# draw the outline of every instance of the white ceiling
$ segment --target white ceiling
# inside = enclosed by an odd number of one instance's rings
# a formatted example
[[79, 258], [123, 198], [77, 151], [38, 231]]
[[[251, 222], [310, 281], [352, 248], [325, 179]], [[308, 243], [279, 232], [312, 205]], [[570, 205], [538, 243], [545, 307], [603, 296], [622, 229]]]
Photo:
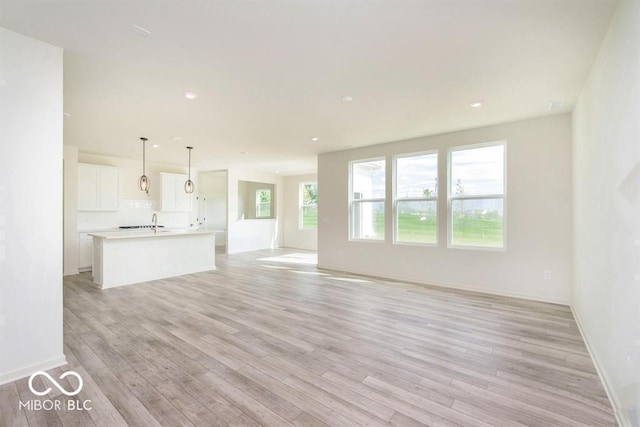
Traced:
[[[616, 5], [614, 0], [178, 0], [172, 1], [58, 0], [0, 0], [0, 26], [64, 48], [64, 111], [71, 116], [64, 119], [64, 142], [85, 152], [140, 159], [140, 136], [161, 147], [148, 150], [148, 161], [187, 164], [187, 145], [194, 145], [193, 163], [199, 170], [244, 167], [286, 175], [314, 171], [318, 153], [459, 130], [571, 110], [592, 63]], [[557, 99], [565, 102], [560, 110], [549, 111], [549, 102]], [[135, 24], [152, 32], [143, 37], [131, 29]], [[184, 98], [186, 90], [199, 94], [195, 101]], [[470, 108], [470, 102], [483, 99], [483, 108]], [[342, 96], [353, 96], [353, 102], [342, 101]]]

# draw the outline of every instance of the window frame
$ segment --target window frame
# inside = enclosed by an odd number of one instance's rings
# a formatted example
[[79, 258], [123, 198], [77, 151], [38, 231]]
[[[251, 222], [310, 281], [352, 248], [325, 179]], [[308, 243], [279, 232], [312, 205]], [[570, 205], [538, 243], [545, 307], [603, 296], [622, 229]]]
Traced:
[[[298, 230], [318, 230], [318, 225], [317, 221], [315, 227], [305, 227], [303, 219], [304, 215], [303, 211], [305, 206], [314, 206], [312, 205], [304, 205], [304, 186], [309, 185], [315, 184], [316, 188], [318, 187], [318, 181], [303, 181], [299, 183], [298, 215], [299, 220], [298, 223]], [[318, 207], [318, 205], [316, 202], [315, 206]]]
[[[507, 140], [498, 140], [489, 142], [465, 145], [448, 148], [447, 159], [447, 248], [453, 249], [474, 250], [498, 252], [505, 252], [507, 248], [507, 172], [508, 168], [507, 159]], [[452, 180], [452, 153], [455, 151], [461, 151], [473, 149], [493, 147], [494, 146], [503, 146], [503, 194], [467, 195], [457, 196], [452, 194], [453, 183]], [[488, 200], [501, 199], [503, 202], [503, 239], [501, 247], [494, 247], [470, 245], [453, 244], [453, 214], [452, 205], [455, 200]]]
[[[386, 202], [388, 185], [387, 174], [387, 160], [386, 156], [377, 156], [369, 158], [353, 160], [349, 161], [349, 165], [348, 176], [349, 180], [348, 193], [348, 217], [349, 223], [348, 225], [349, 241], [376, 243], [385, 243], [386, 239], [386, 224], [387, 220], [386, 215], [387, 206]], [[385, 173], [385, 181], [384, 192], [385, 196], [380, 198], [353, 199], [353, 170], [355, 164], [362, 163], [373, 162], [375, 161], [381, 161], [384, 163]], [[383, 211], [385, 215], [384, 222], [384, 229], [382, 238], [377, 239], [371, 238], [354, 237], [354, 206], [364, 203], [374, 203], [377, 202], [383, 202]]]
[[[414, 157], [425, 155], [436, 155], [436, 180], [438, 177], [440, 168], [439, 161], [439, 150], [435, 149], [422, 151], [392, 155], [392, 191], [393, 203], [392, 207], [393, 239], [392, 243], [396, 245], [421, 246], [436, 247], [440, 244], [438, 237], [440, 228], [439, 219], [438, 203], [440, 191], [440, 184], [438, 181], [438, 188], [435, 197], [421, 197], [399, 198], [397, 195], [397, 174], [398, 170], [397, 161], [399, 158]], [[424, 242], [410, 242], [398, 240], [398, 229], [399, 225], [398, 216], [398, 202], [406, 202], [419, 201], [431, 201], [435, 202], [436, 210], [436, 240], [434, 243]]]
[[[273, 192], [268, 188], [263, 188], [261, 189], [256, 189], [255, 201], [256, 209], [255, 208], [256, 215], [256, 219], [266, 219], [273, 218], [272, 208], [273, 202]], [[262, 192], [269, 192], [269, 201], [268, 203], [270, 207], [269, 210], [269, 215], [260, 215], [260, 206], [268, 202], [261, 202], [260, 196]]]

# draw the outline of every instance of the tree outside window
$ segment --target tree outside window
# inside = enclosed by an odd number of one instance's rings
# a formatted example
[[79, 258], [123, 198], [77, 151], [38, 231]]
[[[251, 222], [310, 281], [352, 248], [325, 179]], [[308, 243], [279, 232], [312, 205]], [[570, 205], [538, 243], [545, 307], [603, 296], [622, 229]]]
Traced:
[[267, 218], [271, 217], [271, 189], [260, 189], [256, 191], [256, 218]]
[[299, 216], [301, 229], [313, 229], [317, 228], [318, 222], [318, 184], [314, 182], [312, 183], [301, 183], [300, 188], [300, 212]]

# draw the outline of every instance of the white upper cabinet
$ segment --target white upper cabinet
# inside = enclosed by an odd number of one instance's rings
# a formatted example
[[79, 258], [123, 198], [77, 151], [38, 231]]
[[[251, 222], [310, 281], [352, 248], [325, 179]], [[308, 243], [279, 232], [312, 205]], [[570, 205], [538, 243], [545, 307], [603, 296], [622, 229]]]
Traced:
[[187, 194], [184, 189], [185, 182], [189, 177], [185, 174], [160, 173], [161, 179], [161, 192], [162, 196], [161, 201], [161, 210], [167, 212], [191, 212], [191, 194]]
[[117, 211], [119, 208], [120, 192], [120, 169], [113, 167], [78, 163], [78, 190], [77, 207], [78, 211]]

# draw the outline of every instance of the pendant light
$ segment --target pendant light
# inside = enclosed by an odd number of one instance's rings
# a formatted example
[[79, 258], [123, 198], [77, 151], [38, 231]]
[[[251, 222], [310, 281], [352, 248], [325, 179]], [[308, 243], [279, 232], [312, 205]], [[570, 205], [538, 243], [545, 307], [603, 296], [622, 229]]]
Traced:
[[190, 194], [194, 192], [195, 187], [193, 182], [190, 178], [191, 162], [191, 150], [194, 148], [190, 146], [185, 147], [188, 149], [189, 153], [189, 160], [188, 179], [184, 185], [184, 189], [187, 194]]
[[143, 153], [143, 167], [142, 176], [139, 178], [138, 183], [139, 188], [141, 191], [145, 191], [148, 195], [150, 186], [150, 182], [149, 178], [145, 175], [145, 150], [146, 142], [148, 139], [144, 137], [141, 137], [142, 143], [143, 149], [142, 147]]

